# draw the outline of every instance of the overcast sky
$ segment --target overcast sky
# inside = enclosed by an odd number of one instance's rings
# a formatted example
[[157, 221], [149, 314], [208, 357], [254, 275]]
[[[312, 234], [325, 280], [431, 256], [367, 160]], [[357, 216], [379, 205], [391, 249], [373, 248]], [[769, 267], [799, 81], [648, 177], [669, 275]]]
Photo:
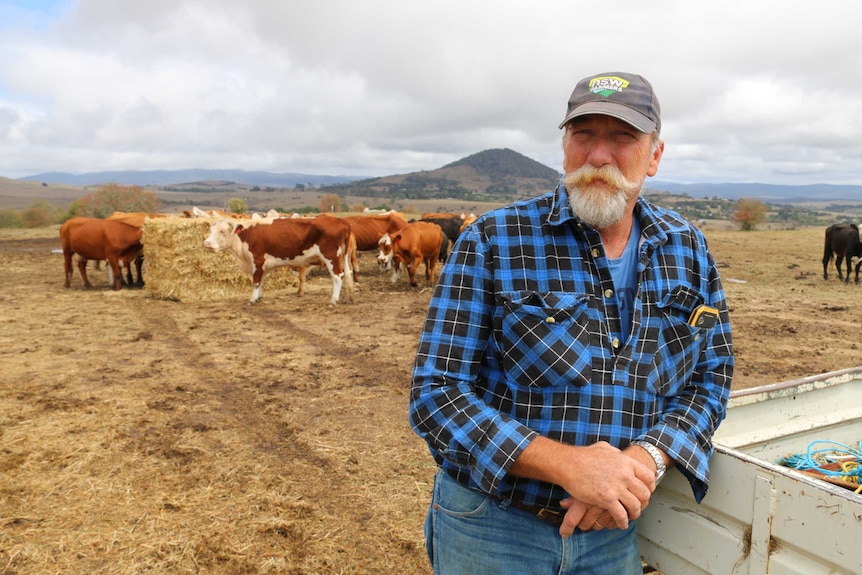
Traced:
[[862, 68], [858, 38], [862, 7], [858, 0], [677, 1], [477, 0], [0, 0], [0, 176], [19, 177], [47, 171], [84, 172], [130, 169], [224, 168], [329, 175], [379, 176], [433, 169], [488, 148], [510, 148], [560, 171], [560, 130], [568, 97], [580, 77], [614, 70], [641, 73], [653, 83], [661, 103], [665, 154], [656, 179], [683, 182], [733, 182], [862, 184]]

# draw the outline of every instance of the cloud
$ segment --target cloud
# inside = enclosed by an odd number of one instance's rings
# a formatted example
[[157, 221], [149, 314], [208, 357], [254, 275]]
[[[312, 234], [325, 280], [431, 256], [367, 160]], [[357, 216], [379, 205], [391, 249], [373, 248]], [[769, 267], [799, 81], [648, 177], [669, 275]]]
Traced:
[[858, 169], [860, 154], [862, 81], [855, 70], [855, 4], [843, 0], [814, 8], [799, 1], [696, 3], [669, 0], [648, 5], [630, 0], [584, 6], [560, 0], [538, 3], [498, 0], [421, 2], [385, 0], [311, 2], [298, 0], [196, 1], [79, 0], [58, 5], [53, 12], [32, 12], [0, 3], [0, 87], [0, 174], [10, 176], [53, 170], [78, 172], [114, 169], [215, 167], [372, 176], [434, 168], [486, 148], [509, 147], [557, 169], [561, 163], [558, 124], [575, 81], [591, 73], [619, 70], [639, 72], [651, 80], [661, 99], [667, 151], [658, 177], [683, 181], [737, 181], [862, 183]]

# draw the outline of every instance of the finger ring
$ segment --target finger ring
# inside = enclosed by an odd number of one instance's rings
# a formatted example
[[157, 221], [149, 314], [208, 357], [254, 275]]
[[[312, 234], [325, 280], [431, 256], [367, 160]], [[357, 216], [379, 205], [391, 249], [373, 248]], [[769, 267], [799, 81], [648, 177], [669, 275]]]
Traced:
[[601, 529], [602, 529], [606, 528], [601, 524], [599, 523], [598, 518], [595, 522], [595, 526]]

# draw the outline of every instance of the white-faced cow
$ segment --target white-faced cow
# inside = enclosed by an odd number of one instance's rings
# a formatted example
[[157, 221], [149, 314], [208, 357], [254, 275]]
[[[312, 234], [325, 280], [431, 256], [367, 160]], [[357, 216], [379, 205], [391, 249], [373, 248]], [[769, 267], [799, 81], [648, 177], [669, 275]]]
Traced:
[[[68, 220], [60, 227], [60, 239], [64, 257], [65, 279], [64, 287], [69, 288], [72, 271], [72, 259], [74, 254], [79, 256], [77, 263], [85, 288], [92, 288], [87, 276], [86, 267], [88, 260], [107, 260], [112, 272], [113, 290], [119, 290], [122, 286], [122, 279], [119, 262], [125, 260], [127, 267], [132, 260], [136, 262], [139, 281], [141, 277], [141, 261], [138, 257], [144, 249], [141, 242], [142, 231], [136, 227], [117, 220], [106, 220], [94, 218], [75, 217]], [[131, 281], [131, 272], [128, 273]]]
[[204, 242], [204, 247], [214, 252], [228, 251], [237, 261], [241, 270], [253, 278], [253, 290], [250, 302], [255, 303], [261, 298], [263, 277], [266, 270], [285, 265], [300, 269], [300, 294], [304, 283], [305, 266], [320, 263], [328, 270], [332, 280], [331, 304], [337, 304], [343, 286], [348, 300], [352, 299], [353, 281], [350, 266], [351, 231], [349, 225], [341, 219], [324, 215], [313, 218], [281, 218], [270, 221], [262, 220], [246, 225], [227, 219], [216, 220], [210, 227], [210, 233]]
[[416, 274], [419, 264], [424, 261], [427, 282], [429, 286], [434, 283], [436, 265], [443, 238], [443, 232], [437, 225], [422, 221], [409, 222], [404, 228], [393, 234], [385, 234], [379, 242], [378, 262], [383, 263], [391, 261], [393, 271], [392, 282], [397, 282], [399, 278], [399, 269], [402, 264], [407, 270], [411, 287], [417, 287]]
[[[824, 254], [822, 259], [824, 275], [824, 279], [828, 279], [828, 265], [834, 255], [836, 259], [835, 264], [839, 278], [849, 283], [851, 267], [853, 258], [862, 258], [862, 243], [857, 225], [853, 224], [833, 224], [826, 229], [825, 236]], [[859, 272], [862, 265], [862, 259], [856, 263], [855, 272], [855, 283], [859, 284]], [[846, 278], [842, 272], [841, 264], [846, 258]]]

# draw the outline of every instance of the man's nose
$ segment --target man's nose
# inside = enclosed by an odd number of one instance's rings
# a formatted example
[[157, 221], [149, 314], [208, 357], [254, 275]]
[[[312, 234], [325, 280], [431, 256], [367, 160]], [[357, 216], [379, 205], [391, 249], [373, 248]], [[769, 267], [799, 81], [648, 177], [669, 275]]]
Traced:
[[591, 142], [589, 151], [587, 155], [587, 161], [595, 167], [600, 167], [613, 163], [613, 145], [610, 139], [605, 137], [597, 137]]

